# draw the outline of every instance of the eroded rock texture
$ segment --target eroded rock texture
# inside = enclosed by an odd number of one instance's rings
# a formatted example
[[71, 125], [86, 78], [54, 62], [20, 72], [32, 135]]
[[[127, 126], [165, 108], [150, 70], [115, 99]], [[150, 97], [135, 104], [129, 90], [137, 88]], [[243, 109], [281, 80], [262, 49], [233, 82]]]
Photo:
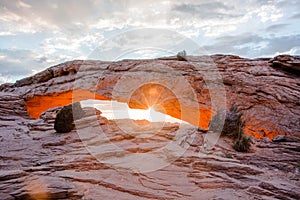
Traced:
[[[145, 108], [159, 103], [158, 110], [206, 129], [212, 116], [217, 111], [211, 105], [213, 89], [209, 89], [208, 85], [213, 78], [211, 71], [218, 70], [220, 75], [219, 79], [224, 83], [226, 101], [227, 109], [233, 102], [242, 110], [246, 123], [246, 133], [258, 138], [265, 137], [273, 138], [277, 135], [294, 134], [300, 132], [300, 83], [299, 68], [300, 58], [296, 56], [278, 56], [272, 59], [256, 59], [252, 60], [233, 56], [216, 55], [208, 57], [187, 57], [188, 62], [169, 59], [141, 60], [127, 60], [116, 62], [88, 61], [71, 61], [50, 68], [31, 77], [20, 80], [13, 84], [8, 84], [1, 86], [0, 91], [9, 92], [24, 99], [30, 116], [37, 118], [43, 112], [49, 108], [66, 105], [84, 99], [113, 99], [129, 103], [132, 108]], [[216, 87], [223, 87], [221, 84]], [[140, 85], [139, 89], [135, 85]]]
[[[86, 115], [75, 122], [77, 129], [65, 134], [58, 134], [53, 128], [56, 112], [59, 108], [47, 110], [39, 119], [28, 119], [25, 114], [18, 114], [12, 113], [8, 116], [1, 116], [0, 125], [0, 199], [12, 199], [169, 199], [281, 199], [300, 199], [299, 183], [300, 177], [298, 163], [300, 156], [299, 152], [300, 144], [295, 140], [287, 140], [283, 142], [272, 142], [268, 140], [257, 141], [253, 147], [251, 153], [244, 154], [234, 152], [227, 140], [221, 139], [213, 149], [203, 149], [205, 134], [197, 131], [196, 127], [186, 125], [180, 129], [185, 133], [178, 136], [177, 132], [179, 128], [178, 124], [165, 123], [158, 132], [155, 128], [162, 123], [152, 123], [134, 122], [140, 126], [132, 127], [130, 132], [124, 132], [119, 128], [124, 126], [130, 128], [131, 120], [122, 120], [110, 121], [100, 116], [101, 112], [88, 108], [84, 108]], [[187, 151], [177, 159], [164, 167], [160, 169], [145, 173], [140, 173], [121, 170], [103, 161], [112, 160], [119, 161], [129, 155], [140, 153], [146, 154], [157, 151], [171, 142], [177, 142], [181, 145], [188, 145]], [[15, 96], [6, 94], [4, 98], [0, 96], [0, 101], [15, 102]], [[91, 155], [90, 150], [95, 147], [100, 148], [103, 154]], [[160, 156], [162, 161], [169, 162], [171, 153], [165, 151], [169, 156]], [[110, 149], [108, 144], [112, 144], [124, 150], [124, 154], [120, 154], [118, 148]], [[103, 130], [105, 137], [94, 137], [99, 129]], [[141, 165], [154, 165], [148, 160], [144, 160]], [[86, 149], [86, 144], [90, 144], [90, 149]], [[1, 112], [6, 110], [0, 106]], [[102, 160], [96, 160], [100, 156]]]
[[[143, 60], [128, 60], [117, 62], [85, 61], [73, 61], [52, 67], [34, 76], [21, 80], [14, 84], [5, 84], [0, 87], [0, 199], [224, 199], [300, 199], [299, 184], [300, 145], [299, 140], [299, 96], [300, 91], [299, 74], [299, 57], [281, 56], [270, 59], [259, 59], [251, 60], [233, 56], [216, 55], [209, 57], [187, 57], [188, 62], [169, 59]], [[211, 92], [207, 87], [212, 77], [207, 75], [211, 75], [212, 61], [216, 64], [225, 86], [228, 108], [233, 101], [243, 111], [247, 125], [247, 132], [263, 139], [255, 141], [249, 153], [236, 153], [231, 147], [232, 143], [225, 138], [220, 138], [214, 148], [206, 148], [205, 138], [212, 132], [202, 133], [197, 127], [190, 125], [181, 126], [170, 123], [152, 123], [144, 121], [120, 120], [111, 121], [101, 116], [101, 112], [91, 108], [84, 108], [85, 116], [75, 121], [76, 129], [64, 134], [57, 134], [53, 127], [57, 113], [64, 105], [85, 99], [115, 99], [119, 101], [128, 101], [131, 107], [142, 108], [152, 105], [157, 109], [178, 118], [183, 118], [193, 124], [206, 128], [213, 113], [211, 102]], [[144, 158], [140, 165], [146, 167], [154, 167], [158, 164], [168, 164], [161, 168], [147, 173], [128, 170], [122, 170], [109, 162], [113, 161], [123, 166], [129, 166], [136, 161], [122, 162], [134, 155], [144, 155], [154, 153], [160, 162], [154, 163]], [[180, 157], [164, 147], [171, 143], [187, 149]], [[176, 88], [167, 87], [176, 81], [180, 83]], [[135, 83], [146, 83], [134, 89]], [[196, 95], [196, 101], [185, 97], [193, 97], [192, 93]], [[189, 83], [194, 93], [187, 89]], [[283, 136], [290, 133], [294, 136]], [[158, 82], [153, 82], [153, 76]], [[278, 134], [282, 135], [272, 140]], [[98, 134], [101, 129], [102, 135]]]

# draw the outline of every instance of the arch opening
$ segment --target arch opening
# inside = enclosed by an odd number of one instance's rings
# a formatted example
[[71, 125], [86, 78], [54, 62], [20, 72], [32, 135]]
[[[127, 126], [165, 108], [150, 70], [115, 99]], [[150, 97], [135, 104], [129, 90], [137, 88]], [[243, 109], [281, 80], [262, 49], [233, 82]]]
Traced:
[[[171, 90], [159, 84], [149, 83], [151, 84], [146, 84], [137, 89], [132, 95], [128, 103], [124, 103], [124, 106], [128, 104], [127, 113], [131, 113], [128, 118], [138, 119], [138, 116], [150, 114], [149, 121], [157, 121], [165, 117], [168, 122], [184, 122], [207, 129], [213, 112], [209, 108], [198, 107], [195, 102], [194, 108], [192, 104], [187, 105], [180, 103], [180, 101]], [[73, 90], [67, 92], [44, 95], [34, 96], [25, 100], [28, 114], [33, 118], [37, 119], [42, 113], [51, 108], [59, 106], [64, 106], [76, 102], [88, 100], [95, 100], [121, 102], [127, 102], [122, 99], [113, 99], [106, 95], [100, 95], [87, 90]], [[99, 109], [103, 112], [103, 107]], [[118, 118], [122, 117], [122, 113]], [[186, 111], [183, 114], [182, 110]], [[151, 119], [151, 117], [157, 119]]]
[[101, 115], [111, 120], [120, 119], [144, 120], [151, 122], [163, 122], [178, 123], [182, 123], [183, 121], [181, 120], [168, 115], [157, 111], [156, 108], [159, 106], [153, 106], [149, 107], [146, 109], [140, 109], [130, 108], [127, 103], [118, 102], [114, 100], [103, 100], [87, 99], [89, 100], [85, 100], [81, 101], [81, 102], [82, 107], [93, 107], [101, 111], [102, 113]]

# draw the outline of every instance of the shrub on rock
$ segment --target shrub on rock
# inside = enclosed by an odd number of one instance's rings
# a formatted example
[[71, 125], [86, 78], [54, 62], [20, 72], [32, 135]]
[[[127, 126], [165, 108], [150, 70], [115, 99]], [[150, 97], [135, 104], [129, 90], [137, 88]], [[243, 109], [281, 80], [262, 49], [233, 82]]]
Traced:
[[186, 55], [186, 51], [184, 50], [182, 51], [177, 53], [177, 59], [180, 61], [187, 61]]
[[221, 135], [230, 137], [231, 138], [236, 139], [240, 138], [243, 134], [244, 126], [244, 122], [242, 119], [242, 113], [239, 112], [237, 106], [233, 104], [230, 109], [229, 112], [226, 113], [226, 116], [222, 132], [221, 131]]
[[243, 152], [248, 152], [251, 146], [251, 139], [249, 137], [241, 136], [241, 138], [237, 139], [234, 144], [233, 147], [236, 151]]
[[[221, 132], [221, 136], [225, 136], [230, 138], [234, 140], [234, 143], [233, 147], [236, 151], [245, 152], [249, 151], [249, 150], [251, 146], [251, 139], [245, 136], [244, 133], [244, 129], [245, 123], [242, 119], [242, 113], [240, 112], [235, 104], [233, 104], [228, 112], [226, 112], [225, 119], [222, 131]], [[218, 111], [216, 115], [212, 118], [210, 125], [210, 130], [214, 131], [218, 131], [218, 127], [214, 124], [218, 124], [222, 118], [222, 112]]]

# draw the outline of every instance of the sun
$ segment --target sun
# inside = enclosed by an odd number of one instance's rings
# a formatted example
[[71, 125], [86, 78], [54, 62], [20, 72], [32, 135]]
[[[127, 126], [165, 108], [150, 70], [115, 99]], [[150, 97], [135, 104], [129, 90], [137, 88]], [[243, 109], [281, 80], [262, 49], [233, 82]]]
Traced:
[[117, 119], [124, 119], [128, 118], [134, 120], [147, 120], [150, 122], [159, 122], [184, 123], [184, 122], [178, 119], [157, 111], [155, 110], [157, 109], [162, 110], [163, 108], [158, 105], [149, 106], [148, 109], [133, 109], [129, 108], [128, 104], [115, 101], [99, 100], [85, 100], [87, 101], [82, 101], [81, 103], [84, 107], [89, 106], [93, 106], [98, 109], [101, 110], [102, 114], [101, 115], [107, 118], [112, 120]]
[[162, 113], [155, 110], [155, 106], [152, 106], [145, 110], [139, 109], [129, 109], [128, 111], [130, 120], [131, 119], [139, 120], [143, 119], [147, 120], [151, 122], [171, 122], [175, 123], [176, 122], [181, 123], [182, 121], [178, 119], [172, 117], [168, 115]]
[[129, 117], [131, 119], [137, 119], [135, 120], [143, 119], [147, 120], [151, 122], [161, 122], [166, 121], [166, 115], [155, 111], [154, 107], [152, 106], [145, 110], [139, 109], [128, 109]]

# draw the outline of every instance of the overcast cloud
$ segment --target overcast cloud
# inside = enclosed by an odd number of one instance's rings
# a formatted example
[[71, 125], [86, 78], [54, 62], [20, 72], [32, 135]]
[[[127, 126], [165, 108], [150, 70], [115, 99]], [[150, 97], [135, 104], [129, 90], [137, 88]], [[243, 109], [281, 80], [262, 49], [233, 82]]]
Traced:
[[[300, 30], [299, 26], [300, 18], [300, 1], [296, 0], [211, 0], [161, 1], [157, 2], [152, 0], [105, 1], [93, 0], [19, 0], [15, 1], [9, 0], [0, 0], [0, 84], [4, 82], [11, 82], [23, 77], [31, 75], [52, 65], [71, 60], [88, 58], [95, 49], [101, 49], [104, 41], [107, 46], [107, 39], [113, 38], [119, 34], [124, 34], [124, 44], [129, 45], [131, 40], [133, 48], [137, 37], [124, 33], [140, 28], [155, 28], [175, 32], [194, 41], [200, 47], [204, 48], [208, 54], [224, 53], [229, 54], [234, 54], [245, 57], [270, 57], [284, 53], [300, 55]], [[163, 55], [159, 49], [156, 53], [145, 49], [151, 48], [151, 42], [147, 42], [144, 49], [129, 56], [131, 58], [145, 58], [152, 54], [156, 56]], [[171, 43], [175, 38], [166, 38], [164, 34], [159, 40], [164, 44]], [[114, 45], [124, 49], [119, 43]]]

